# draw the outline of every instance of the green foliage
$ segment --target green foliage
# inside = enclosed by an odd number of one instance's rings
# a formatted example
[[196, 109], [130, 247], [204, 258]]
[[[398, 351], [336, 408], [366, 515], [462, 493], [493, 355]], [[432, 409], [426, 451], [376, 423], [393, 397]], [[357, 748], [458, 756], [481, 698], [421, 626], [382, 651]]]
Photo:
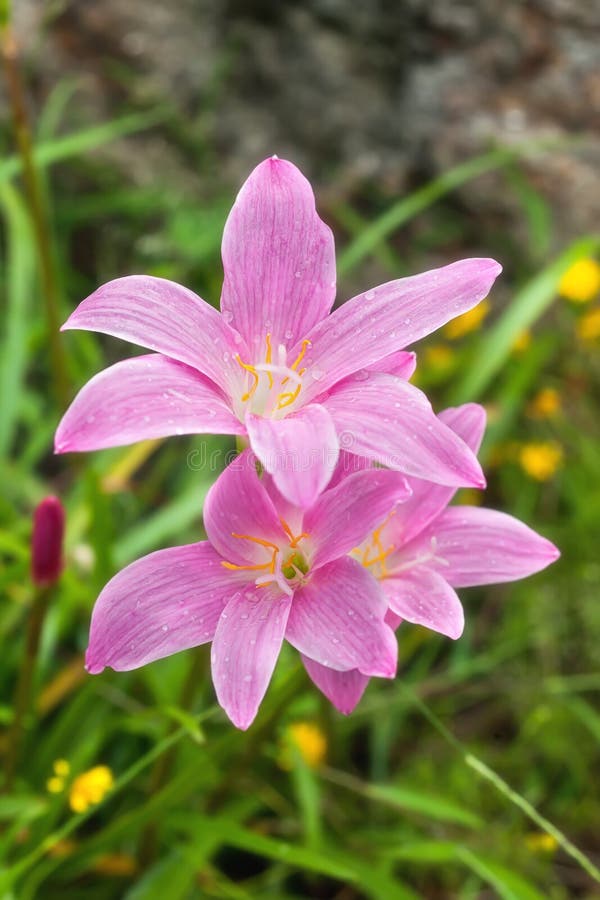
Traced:
[[[202, 501], [231, 444], [226, 439], [177, 438], [150, 446], [55, 459], [51, 437], [62, 411], [49, 392], [48, 344], [35, 249], [16, 156], [0, 163], [2, 310], [0, 405], [0, 637], [1, 727], [11, 725], [11, 695], [22, 656], [24, 625], [33, 596], [28, 580], [30, 515], [35, 502], [49, 492], [59, 493], [67, 509], [67, 566], [46, 622], [36, 672], [35, 697], [13, 793], [0, 795], [0, 896], [27, 900], [64, 897], [138, 899], [339, 897], [385, 899], [501, 897], [505, 900], [597, 896], [599, 814], [592, 776], [600, 761], [597, 650], [600, 633], [597, 547], [600, 501], [597, 347], [576, 338], [582, 311], [557, 298], [559, 276], [574, 259], [599, 251], [598, 238], [575, 236], [567, 248], [556, 247], [549, 206], [533, 187], [521, 162], [526, 148], [497, 149], [449, 171], [375, 214], [356, 197], [330, 204], [334, 228], [351, 238], [341, 253], [341, 271], [362, 285], [361, 261], [378, 266], [382, 281], [426, 267], [429, 257], [455, 258], [457, 242], [467, 256], [473, 224], [452, 193], [482, 175], [503, 179], [523, 217], [523, 242], [483, 225], [490, 255], [501, 257], [506, 272], [492, 298], [491, 322], [455, 341], [436, 334], [419, 346], [419, 376], [438, 406], [479, 398], [491, 412], [485, 455], [490, 467], [487, 503], [524, 517], [558, 543], [564, 558], [552, 571], [515, 586], [464, 592], [468, 629], [456, 644], [407, 625], [399, 630], [401, 670], [396, 683], [372, 683], [357, 711], [346, 720], [324, 703], [299, 669], [294, 653], [284, 653], [256, 722], [247, 734], [237, 733], [215, 706], [206, 647], [130, 672], [86, 676], [82, 658], [92, 605], [99, 589], [121, 566], [154, 549], [202, 538]], [[185, 281], [215, 304], [220, 286], [219, 241], [233, 186], [215, 180], [209, 195], [176, 189], [170, 182], [134, 188], [98, 150], [108, 143], [170, 119], [161, 109], [59, 135], [76, 87], [66, 81], [51, 95], [36, 130], [35, 158], [46, 189], [65, 312], [104, 279], [125, 271], [148, 271]], [[78, 332], [65, 337], [73, 392], [107, 362], [126, 354], [128, 348]], [[77, 814], [69, 808], [69, 785], [76, 776], [100, 764], [110, 766], [116, 782], [101, 803]], [[519, 463], [519, 447], [527, 441], [554, 442], [563, 448], [564, 464], [548, 482], [533, 481]], [[313, 769], [290, 740], [288, 725], [301, 721], [317, 724], [327, 741], [326, 762]], [[560, 396], [561, 408], [545, 419], [530, 412], [537, 389], [550, 386]], [[55, 761], [65, 759], [71, 767], [61, 791], [48, 792]], [[76, 248], [88, 239], [93, 222], [94, 260], [78, 257]], [[514, 343], [524, 329], [533, 331], [528, 348], [515, 352]], [[440, 343], [454, 373], [439, 367]]]

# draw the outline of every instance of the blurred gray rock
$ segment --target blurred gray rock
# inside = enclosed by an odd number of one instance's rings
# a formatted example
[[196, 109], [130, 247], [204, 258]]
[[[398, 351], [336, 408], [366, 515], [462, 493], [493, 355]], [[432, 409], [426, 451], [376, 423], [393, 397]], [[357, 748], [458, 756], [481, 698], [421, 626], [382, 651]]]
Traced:
[[[324, 0], [255, 0], [172, 0], [167, 4], [135, 0], [64, 0], [46, 15], [39, 0], [18, 0], [17, 9], [19, 31], [40, 104], [61, 75], [76, 76], [83, 84], [69, 113], [87, 121], [113, 115], [125, 105], [167, 101], [179, 111], [192, 139], [218, 154], [198, 169], [195, 155], [161, 135], [125, 142], [118, 150], [118, 160], [140, 184], [167, 177], [179, 184], [214, 177], [215, 167], [230, 183], [240, 182], [255, 163], [272, 152], [295, 160], [323, 187], [332, 182], [341, 193], [368, 179], [390, 196], [492, 145], [545, 137], [582, 138], [578, 145], [529, 164], [530, 178], [559, 214], [558, 239], [598, 226], [598, 172], [600, 168], [600, 6], [596, 0], [477, 0], [407, 0], [403, 2]], [[513, 214], [502, 180], [488, 177], [469, 190], [467, 202]]]

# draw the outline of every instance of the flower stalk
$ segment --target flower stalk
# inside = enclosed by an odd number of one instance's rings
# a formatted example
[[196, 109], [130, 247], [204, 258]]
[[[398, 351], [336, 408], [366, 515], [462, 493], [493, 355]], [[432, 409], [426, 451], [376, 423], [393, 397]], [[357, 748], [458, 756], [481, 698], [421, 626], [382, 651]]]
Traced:
[[59, 402], [66, 403], [69, 397], [67, 367], [59, 330], [60, 322], [58, 285], [52, 251], [49, 220], [34, 159], [31, 132], [27, 112], [25, 93], [21, 72], [18, 45], [11, 22], [11, 0], [0, 0], [0, 52], [6, 80], [7, 92], [18, 153], [21, 161], [27, 205], [30, 213], [38, 258], [47, 325], [51, 365], [55, 393]]
[[62, 569], [62, 546], [64, 531], [64, 511], [59, 500], [54, 497], [46, 497], [35, 510], [32, 538], [31, 575], [34, 586], [34, 595], [26, 627], [25, 646], [14, 698], [14, 715], [7, 742], [4, 789], [7, 793], [11, 791], [16, 773], [27, 717], [31, 704], [34, 675], [42, 631], [47, 611], [54, 595]]

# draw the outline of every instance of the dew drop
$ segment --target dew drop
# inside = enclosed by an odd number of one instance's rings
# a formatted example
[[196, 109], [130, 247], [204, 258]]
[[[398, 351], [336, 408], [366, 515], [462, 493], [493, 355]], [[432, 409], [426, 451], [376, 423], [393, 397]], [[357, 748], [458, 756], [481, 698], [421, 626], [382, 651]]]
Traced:
[[367, 301], [372, 301], [375, 297], [375, 290], [372, 289], [365, 292], [364, 297]]
[[320, 381], [323, 376], [323, 372], [318, 369], [314, 369], [310, 372], [311, 376], [315, 381]]
[[166, 633], [169, 629], [169, 626], [165, 624], [162, 627], [162, 631]]

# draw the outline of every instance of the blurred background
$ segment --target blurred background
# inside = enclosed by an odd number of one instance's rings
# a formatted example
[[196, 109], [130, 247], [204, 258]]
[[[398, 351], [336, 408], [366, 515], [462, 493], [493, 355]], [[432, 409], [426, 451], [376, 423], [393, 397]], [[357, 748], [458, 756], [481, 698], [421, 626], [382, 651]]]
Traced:
[[[1, 0], [0, 15], [4, 76], [0, 104], [0, 341], [0, 685], [0, 746], [7, 772], [0, 799], [0, 897], [5, 898], [235, 898], [535, 900], [599, 897], [600, 631], [598, 532], [600, 525], [600, 236], [600, 73], [598, 47], [600, 12], [594, 0], [539, 0], [530, 3], [309, 0], [305, 2], [186, 0], [149, 4], [140, 0], [19, 0], [13, 11]], [[240, 185], [256, 163], [273, 152], [298, 164], [315, 186], [319, 211], [337, 235], [340, 301], [380, 282], [473, 255], [494, 256], [505, 270], [489, 301], [419, 344], [416, 382], [429, 392], [437, 409], [474, 399], [487, 405], [490, 426], [482, 453], [489, 484], [484, 503], [519, 516], [558, 544], [563, 558], [550, 570], [520, 584], [462, 591], [468, 627], [457, 644], [408, 624], [399, 630], [400, 666], [396, 683], [371, 683], [357, 711], [345, 720], [310, 685], [293, 653], [284, 654], [255, 724], [247, 734], [238, 734], [215, 708], [206, 647], [131, 672], [88, 677], [82, 666], [91, 609], [99, 590], [119, 568], [153, 549], [202, 539], [201, 502], [215, 474], [197, 464], [200, 450], [228, 447], [222, 438], [177, 438], [76, 457], [53, 457], [52, 436], [67, 402], [92, 374], [131, 352], [122, 342], [76, 331], [57, 338], [57, 324], [100, 283], [133, 272], [179, 280], [217, 306], [222, 275], [219, 253], [223, 223]], [[59, 496], [66, 510], [65, 569], [58, 584], [42, 589], [29, 578], [32, 510], [49, 493]], [[15, 759], [15, 685], [30, 676]], [[41, 636], [35, 654], [27, 652], [37, 625]], [[458, 501], [482, 502], [463, 491]]]

